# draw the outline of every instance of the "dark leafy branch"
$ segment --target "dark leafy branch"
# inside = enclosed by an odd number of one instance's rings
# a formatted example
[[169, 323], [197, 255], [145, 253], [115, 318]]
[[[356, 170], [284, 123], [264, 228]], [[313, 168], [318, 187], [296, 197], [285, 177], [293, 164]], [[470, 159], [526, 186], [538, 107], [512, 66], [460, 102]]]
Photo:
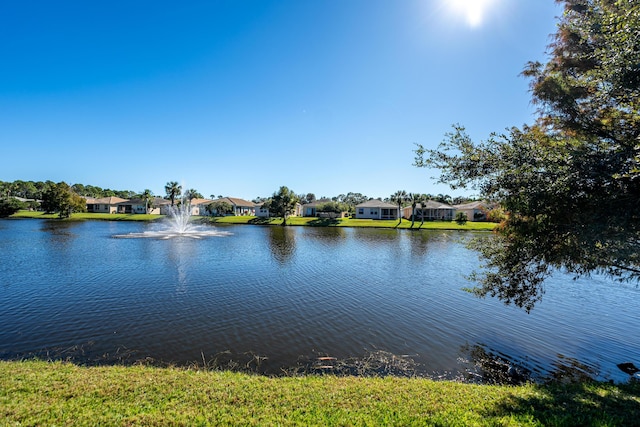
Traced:
[[484, 257], [486, 269], [472, 277], [479, 285], [473, 291], [482, 296], [491, 295], [529, 310], [542, 298], [544, 279], [559, 268], [580, 276], [596, 272], [606, 273], [621, 280], [640, 281], [640, 93], [640, 6], [636, 2], [601, 0], [564, 0], [565, 11], [549, 50], [550, 58], [546, 64], [529, 63], [523, 74], [531, 80], [533, 101], [539, 108], [537, 121], [532, 125], [509, 129], [504, 135], [492, 134], [486, 142], [473, 142], [461, 125], [456, 125], [435, 151], [417, 146], [415, 166], [439, 169], [439, 181], [455, 187], [474, 188], [490, 199], [500, 202], [507, 215], [494, 237], [477, 241], [474, 245]]

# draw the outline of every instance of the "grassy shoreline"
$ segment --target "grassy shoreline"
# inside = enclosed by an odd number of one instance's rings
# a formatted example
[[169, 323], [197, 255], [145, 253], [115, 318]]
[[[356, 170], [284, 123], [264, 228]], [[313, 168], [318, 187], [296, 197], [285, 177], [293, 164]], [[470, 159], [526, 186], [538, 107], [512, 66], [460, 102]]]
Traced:
[[[347, 227], [359, 227], [426, 230], [487, 231], [491, 231], [496, 227], [496, 223], [480, 222], [468, 222], [464, 225], [460, 225], [453, 221], [426, 221], [422, 224], [417, 220], [411, 228], [411, 221], [404, 220], [400, 223], [395, 220], [378, 220], [345, 218], [333, 220], [309, 217], [291, 217], [287, 219], [287, 224], [291, 226]], [[160, 215], [132, 214], [79, 213], [74, 213], [69, 219], [59, 219], [57, 214], [46, 214], [42, 212], [29, 211], [23, 210], [9, 217], [17, 219], [52, 219], [64, 221], [93, 220], [126, 221], [160, 221], [166, 216]], [[282, 224], [282, 218], [261, 218], [249, 216], [206, 217], [194, 216], [193, 220], [198, 222], [215, 224], [276, 225]]]
[[508, 386], [478, 385], [414, 378], [376, 378], [321, 376], [284, 377], [274, 378], [233, 372], [144, 366], [81, 367], [70, 363], [30, 361], [0, 362], [0, 419], [6, 425], [360, 425], [523, 426], [613, 426], [636, 425], [640, 417], [640, 383], [617, 385], [601, 383]]

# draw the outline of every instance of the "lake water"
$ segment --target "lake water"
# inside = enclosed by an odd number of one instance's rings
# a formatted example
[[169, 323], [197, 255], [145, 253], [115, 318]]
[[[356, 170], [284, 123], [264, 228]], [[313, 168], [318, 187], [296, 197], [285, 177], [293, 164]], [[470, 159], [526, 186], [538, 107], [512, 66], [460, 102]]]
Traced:
[[620, 284], [600, 277], [575, 280], [560, 273], [547, 282], [545, 297], [530, 314], [492, 298], [479, 299], [461, 289], [469, 285], [463, 277], [478, 267], [477, 255], [463, 246], [472, 233], [457, 232], [295, 227], [231, 226], [220, 228], [232, 235], [199, 239], [116, 239], [114, 235], [149, 231], [154, 224], [127, 222], [63, 222], [36, 220], [0, 220], [0, 359], [35, 356], [68, 359], [83, 363], [129, 363], [140, 360], [183, 365], [208, 363], [275, 374], [304, 368], [311, 372], [358, 371], [367, 366], [379, 372], [405, 371], [445, 378], [486, 378], [510, 365], [538, 380], [563, 376], [587, 376], [602, 380], [626, 381], [628, 377], [615, 366], [626, 361], [640, 364], [639, 288], [634, 284]]

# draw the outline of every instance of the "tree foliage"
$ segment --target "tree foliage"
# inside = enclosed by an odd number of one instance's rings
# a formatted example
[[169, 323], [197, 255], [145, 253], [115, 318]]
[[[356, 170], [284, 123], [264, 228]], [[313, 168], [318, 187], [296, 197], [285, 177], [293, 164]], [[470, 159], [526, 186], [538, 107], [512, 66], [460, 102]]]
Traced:
[[455, 216], [454, 221], [459, 225], [465, 225], [468, 220], [467, 215], [463, 212], [457, 212], [457, 214]]
[[349, 206], [344, 203], [339, 202], [335, 201], [328, 201], [318, 205], [316, 208], [316, 212], [333, 213], [337, 213], [348, 212]]
[[194, 189], [188, 189], [184, 191], [184, 196], [183, 196], [186, 200], [190, 201], [197, 198], [202, 199], [204, 199], [204, 197], [201, 193]]
[[222, 216], [228, 214], [233, 213], [234, 209], [232, 204], [222, 200], [218, 200], [212, 202], [207, 205], [207, 210], [215, 214], [215, 215]]
[[409, 199], [409, 197], [408, 193], [404, 190], [399, 190], [390, 196], [390, 201], [394, 203], [398, 206], [398, 216], [399, 222], [402, 222], [402, 208]]
[[27, 205], [17, 199], [13, 198], [0, 198], [0, 217], [7, 217], [17, 212], [21, 209], [25, 209]]
[[86, 199], [76, 194], [68, 184], [64, 182], [59, 183], [49, 185], [48, 189], [44, 192], [42, 200], [42, 207], [46, 213], [58, 213], [60, 218], [69, 218], [73, 212], [86, 212]]
[[178, 182], [173, 181], [169, 181], [165, 186], [166, 197], [171, 201], [171, 206], [174, 206], [175, 202], [175, 199], [181, 196], [182, 190], [182, 186], [178, 184]]
[[419, 145], [416, 151], [416, 165], [440, 168], [440, 181], [456, 187], [475, 187], [487, 198], [499, 201], [505, 212], [505, 217], [495, 238], [475, 242], [489, 268], [473, 277], [479, 283], [476, 294], [495, 296], [530, 310], [543, 294], [543, 280], [559, 268], [578, 275], [603, 272], [623, 280], [640, 280], [640, 95], [640, 3], [629, 0], [562, 0], [565, 10], [549, 49], [549, 59], [546, 64], [529, 63], [522, 74], [530, 79], [533, 102], [538, 108], [538, 119], [534, 124], [510, 129], [503, 135], [492, 134], [485, 142], [474, 143], [461, 126], [456, 126], [437, 150], [428, 150]]
[[274, 193], [271, 199], [264, 203], [264, 207], [269, 210], [271, 215], [284, 218], [281, 225], [285, 226], [287, 217], [295, 211], [296, 205], [299, 201], [298, 196], [286, 186], [281, 186], [277, 193]]

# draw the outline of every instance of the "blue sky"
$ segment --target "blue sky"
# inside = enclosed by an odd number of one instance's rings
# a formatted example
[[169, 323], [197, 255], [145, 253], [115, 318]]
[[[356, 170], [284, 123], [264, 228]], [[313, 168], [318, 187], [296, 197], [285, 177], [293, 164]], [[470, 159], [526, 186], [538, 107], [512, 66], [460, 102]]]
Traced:
[[270, 195], [284, 184], [298, 193], [332, 196], [353, 191], [372, 197], [386, 197], [398, 190], [427, 193], [473, 194], [473, 191], [454, 191], [431, 180], [434, 172], [412, 166], [415, 142], [434, 149], [455, 122], [464, 125], [473, 138], [484, 139], [492, 132], [532, 122], [533, 113], [527, 81], [519, 75], [528, 60], [546, 60], [545, 51], [562, 10], [551, 0], [357, 0], [89, 1], [43, 1], [6, 1], [0, 4], [0, 142], [2, 153], [0, 180], [66, 181], [122, 190], [142, 191], [147, 188], [162, 196], [167, 181], [177, 181], [204, 194], [251, 198]]

